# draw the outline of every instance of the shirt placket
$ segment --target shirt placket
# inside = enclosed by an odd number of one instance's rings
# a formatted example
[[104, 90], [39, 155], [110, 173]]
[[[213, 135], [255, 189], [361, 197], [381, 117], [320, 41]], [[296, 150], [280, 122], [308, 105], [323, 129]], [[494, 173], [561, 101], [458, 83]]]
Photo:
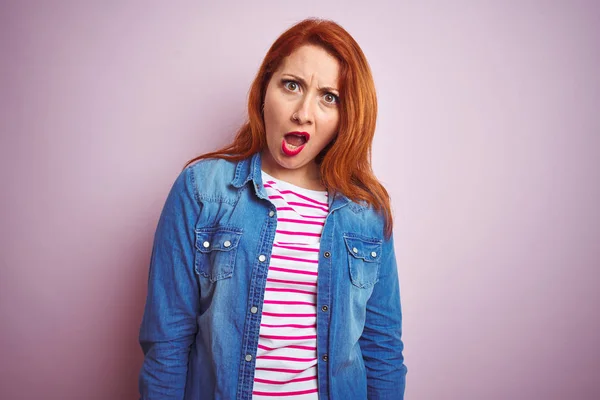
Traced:
[[339, 196], [330, 194], [329, 213], [327, 216], [321, 237], [318, 272], [317, 297], [317, 338], [318, 372], [319, 400], [327, 400], [329, 397], [329, 388], [330, 384], [329, 377], [330, 371], [329, 366], [330, 362], [329, 335], [328, 333], [332, 314], [335, 310], [332, 307], [331, 297], [333, 280], [331, 279], [332, 274], [333, 258], [340, 256], [333, 253], [333, 238], [335, 222], [333, 220], [335, 212], [347, 204], [348, 200]]
[[[251, 400], [254, 381], [255, 360], [257, 351], [264, 296], [269, 264], [275, 236], [277, 221], [275, 206], [269, 202], [269, 206], [264, 208], [265, 219], [258, 243], [257, 253], [254, 257], [254, 261], [252, 265], [253, 271], [250, 285], [243, 338], [242, 352], [241, 356], [238, 383], [237, 400]], [[255, 186], [257, 197], [268, 200], [260, 184], [256, 182]]]

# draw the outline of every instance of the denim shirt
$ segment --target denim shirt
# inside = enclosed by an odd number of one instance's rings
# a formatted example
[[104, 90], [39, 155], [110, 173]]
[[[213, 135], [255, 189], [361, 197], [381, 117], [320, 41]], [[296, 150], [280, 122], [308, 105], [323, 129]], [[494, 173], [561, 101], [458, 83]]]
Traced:
[[[146, 305], [140, 332], [140, 341], [145, 357], [139, 379], [141, 399], [239, 400], [252, 398], [253, 379], [267, 274], [277, 222], [275, 206], [269, 201], [262, 183], [260, 154], [236, 163], [218, 159], [204, 160], [185, 168], [173, 185], [159, 220], [152, 252]], [[320, 400], [381, 399], [403, 399], [406, 373], [402, 352], [400, 295], [393, 241], [385, 238], [383, 218], [368, 205], [355, 203], [339, 193], [329, 195], [329, 211], [322, 233], [318, 268], [317, 321], [318, 392]]]

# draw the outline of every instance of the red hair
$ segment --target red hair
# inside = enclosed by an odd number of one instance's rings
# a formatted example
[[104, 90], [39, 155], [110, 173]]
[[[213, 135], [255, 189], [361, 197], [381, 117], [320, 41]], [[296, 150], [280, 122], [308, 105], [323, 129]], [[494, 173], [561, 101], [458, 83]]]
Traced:
[[273, 44], [267, 53], [249, 91], [248, 106], [248, 120], [238, 131], [232, 143], [216, 151], [204, 154], [189, 161], [187, 165], [199, 160], [209, 158], [219, 158], [235, 161], [245, 159], [266, 148], [266, 136], [262, 112], [262, 107], [267, 86], [273, 74], [279, 67], [284, 59], [300, 46], [307, 44], [320, 46], [340, 62], [340, 119], [338, 135], [319, 155], [315, 160], [320, 166], [322, 184], [333, 192], [339, 192], [355, 202], [366, 202], [383, 215], [385, 222], [385, 232], [387, 237], [391, 236], [393, 224], [389, 194], [373, 173], [371, 165], [371, 153], [377, 114], [377, 101], [375, 87], [370, 68], [363, 52], [351, 35], [339, 25], [332, 21], [316, 19], [306, 19], [293, 26], [282, 34]]

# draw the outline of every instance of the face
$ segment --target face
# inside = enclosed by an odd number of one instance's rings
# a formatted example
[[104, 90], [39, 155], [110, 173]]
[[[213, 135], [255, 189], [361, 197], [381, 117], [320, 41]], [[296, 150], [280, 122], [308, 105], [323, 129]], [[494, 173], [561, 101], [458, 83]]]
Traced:
[[340, 66], [338, 60], [319, 47], [312, 45], [305, 45], [297, 49], [282, 61], [281, 66], [273, 73], [266, 90], [263, 115], [268, 149], [263, 152], [263, 169], [272, 176], [305, 187], [313, 186], [319, 179], [319, 169], [314, 158], [328, 145], [337, 134], [339, 123], [339, 74]]

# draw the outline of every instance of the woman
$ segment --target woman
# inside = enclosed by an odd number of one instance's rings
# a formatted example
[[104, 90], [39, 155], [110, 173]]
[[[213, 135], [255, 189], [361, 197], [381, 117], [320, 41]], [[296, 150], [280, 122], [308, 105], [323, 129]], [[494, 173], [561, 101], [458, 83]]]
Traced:
[[406, 371], [402, 354], [400, 297], [392, 235], [392, 221], [388, 194], [371, 172], [370, 153], [375, 127], [377, 105], [373, 80], [364, 54], [351, 36], [335, 22], [311, 19], [300, 22], [281, 35], [269, 50], [252, 85], [248, 105], [249, 121], [241, 128], [231, 145], [193, 160], [178, 177], [168, 197], [158, 225], [152, 255], [146, 307], [139, 337], [146, 357], [139, 377], [142, 399], [262, 399], [281, 397], [292, 399], [403, 399]]

